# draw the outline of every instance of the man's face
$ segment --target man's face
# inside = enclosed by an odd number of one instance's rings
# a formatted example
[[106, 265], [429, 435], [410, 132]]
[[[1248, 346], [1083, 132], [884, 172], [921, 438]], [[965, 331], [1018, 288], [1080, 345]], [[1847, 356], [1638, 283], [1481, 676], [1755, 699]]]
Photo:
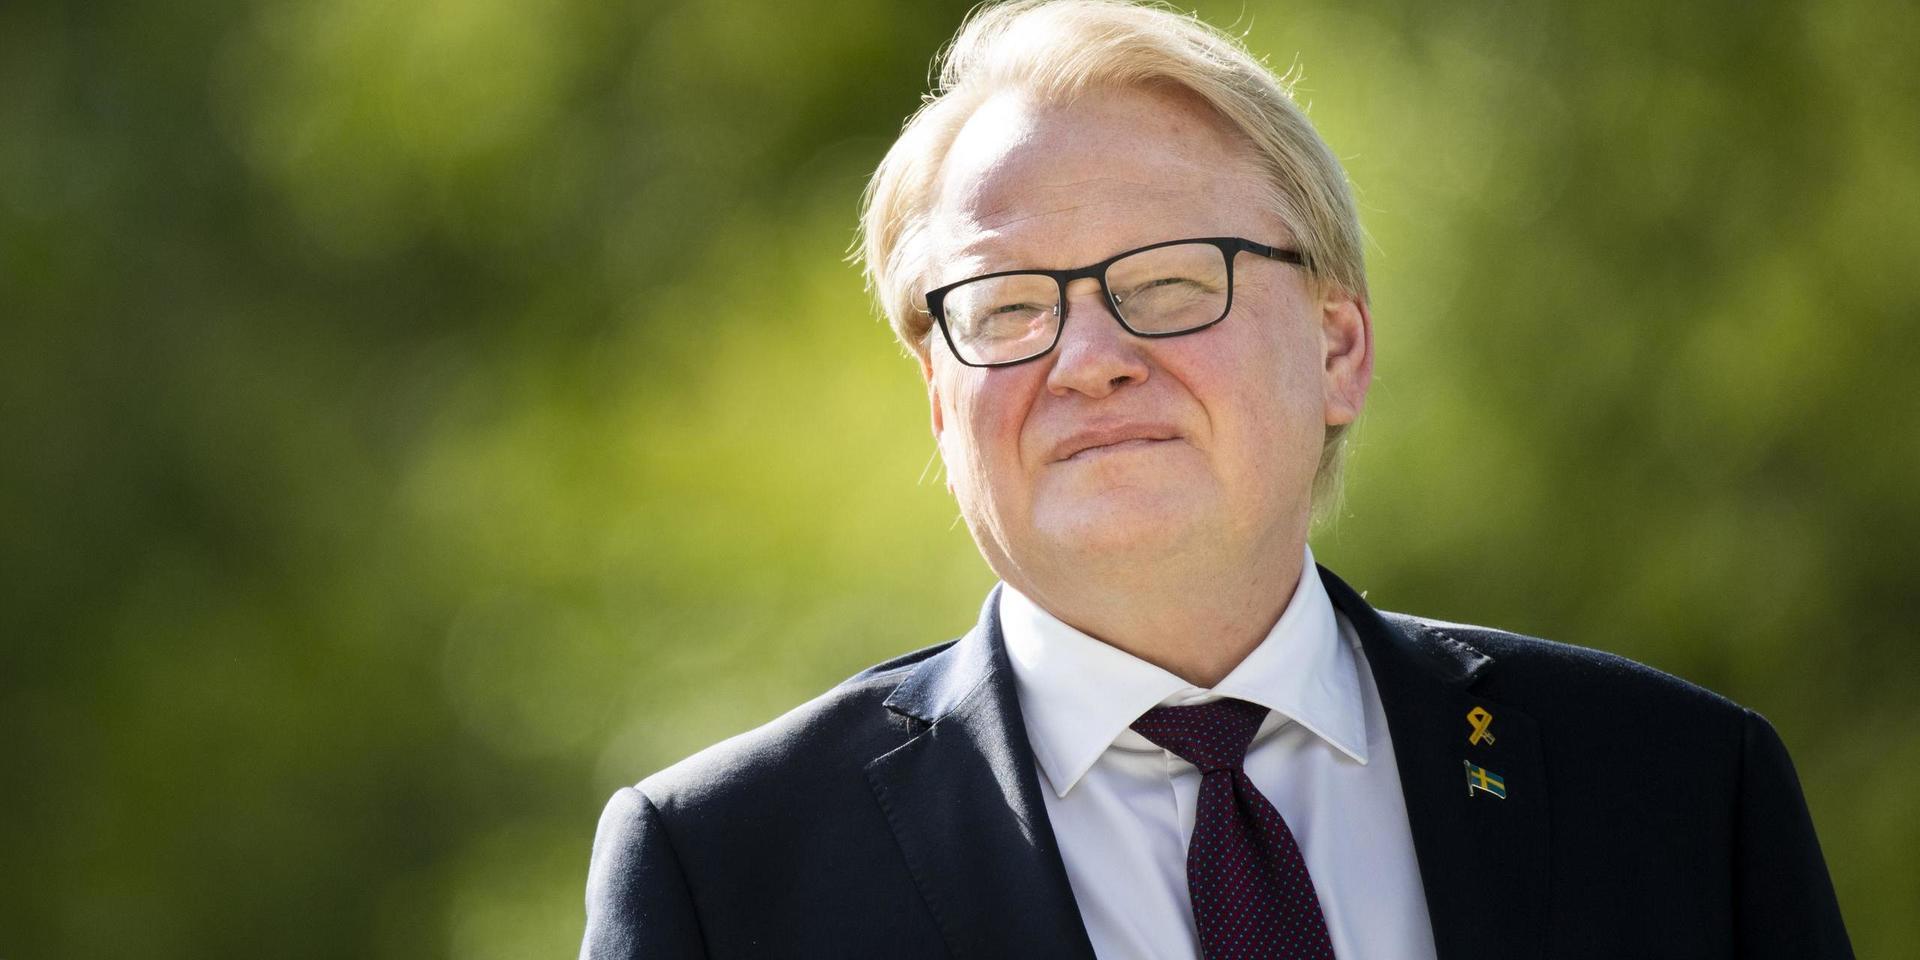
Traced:
[[[1200, 556], [1249, 564], [1284, 558], [1304, 541], [1310, 514], [1310, 491], [1327, 425], [1357, 416], [1370, 372], [1371, 348], [1364, 308], [1350, 300], [1316, 296], [1302, 268], [1242, 252], [1235, 259], [1232, 313], [1213, 328], [1165, 340], [1135, 337], [1118, 325], [1092, 279], [1069, 286], [1064, 329], [1054, 352], [1025, 364], [984, 370], [959, 364], [936, 331], [925, 362], [934, 429], [960, 509], [990, 566], [1013, 586], [1043, 595], [1057, 579], [1147, 569]], [[1295, 240], [1262, 199], [1264, 181], [1247, 146], [1191, 94], [1113, 91], [1090, 94], [1064, 109], [1012, 95], [992, 98], [971, 117], [947, 157], [930, 231], [929, 287], [1003, 269], [1080, 267], [1159, 240], [1233, 235], [1290, 249]]]

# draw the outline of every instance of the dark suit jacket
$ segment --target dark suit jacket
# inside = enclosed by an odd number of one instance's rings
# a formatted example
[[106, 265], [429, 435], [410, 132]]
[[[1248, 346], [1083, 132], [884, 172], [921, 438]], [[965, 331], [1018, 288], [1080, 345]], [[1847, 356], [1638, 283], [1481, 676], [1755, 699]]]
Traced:
[[[1765, 719], [1708, 691], [1616, 656], [1495, 631], [1378, 612], [1322, 568], [1332, 602], [1355, 626], [1385, 707], [1439, 957], [1445, 960], [1848, 957], [1852, 954], [1800, 789], [1783, 744]], [[1093, 957], [1043, 803], [997, 618], [997, 597], [990, 597], [977, 627], [962, 638], [873, 667], [770, 724], [717, 745], [614, 795], [598, 826], [588, 886], [584, 957]], [[1465, 760], [1504, 777], [1506, 798], [1467, 789]], [[1493, 713], [1494, 744], [1469, 745], [1467, 713], [1477, 705]]]

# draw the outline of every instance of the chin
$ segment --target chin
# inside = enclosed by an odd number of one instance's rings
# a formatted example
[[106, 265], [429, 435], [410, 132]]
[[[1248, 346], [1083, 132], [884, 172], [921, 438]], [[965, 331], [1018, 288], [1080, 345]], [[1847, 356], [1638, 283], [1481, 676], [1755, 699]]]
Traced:
[[1191, 541], [1197, 531], [1205, 527], [1198, 505], [1164, 491], [1138, 488], [1113, 489], [1098, 497], [1082, 498], [1055, 505], [1036, 505], [1034, 530], [1064, 553], [1089, 553], [1100, 551], [1156, 552], [1175, 550]]

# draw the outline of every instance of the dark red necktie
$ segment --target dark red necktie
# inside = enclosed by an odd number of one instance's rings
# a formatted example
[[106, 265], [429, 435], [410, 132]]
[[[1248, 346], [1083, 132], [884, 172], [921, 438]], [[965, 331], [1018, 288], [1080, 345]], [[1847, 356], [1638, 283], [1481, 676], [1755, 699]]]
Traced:
[[1188, 848], [1187, 879], [1203, 957], [1209, 960], [1272, 958], [1332, 960], [1334, 951], [1307, 867], [1292, 834], [1280, 814], [1256, 788], [1243, 769], [1244, 755], [1268, 708], [1244, 701], [1224, 699], [1199, 705], [1151, 708], [1130, 726], [1137, 732], [1202, 771], [1194, 829]]

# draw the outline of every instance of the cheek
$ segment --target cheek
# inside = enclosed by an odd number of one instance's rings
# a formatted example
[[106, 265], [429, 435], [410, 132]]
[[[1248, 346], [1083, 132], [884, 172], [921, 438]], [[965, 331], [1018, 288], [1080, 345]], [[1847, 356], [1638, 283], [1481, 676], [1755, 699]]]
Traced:
[[1316, 428], [1323, 426], [1324, 414], [1322, 345], [1318, 328], [1298, 315], [1291, 304], [1282, 321], [1265, 330], [1257, 345], [1240, 355], [1247, 367], [1240, 372], [1251, 383], [1263, 383], [1267, 409], [1286, 420], [1289, 427], [1310, 426]]
[[1190, 368], [1193, 392], [1202, 397], [1223, 455], [1238, 461], [1242, 470], [1272, 471], [1276, 460], [1288, 462], [1311, 456], [1317, 466], [1318, 447], [1324, 434], [1324, 405], [1317, 337], [1307, 337], [1292, 329], [1275, 329], [1262, 331], [1230, 350], [1211, 352]]
[[1318, 360], [1303, 338], [1278, 330], [1261, 330], [1236, 339], [1234, 343], [1196, 345], [1207, 349], [1194, 352], [1181, 365], [1181, 377], [1195, 395], [1204, 397], [1216, 413], [1232, 413], [1252, 418], [1269, 418], [1281, 412], [1294, 413], [1301, 393], [1319, 393]]
[[1031, 402], [1030, 390], [1018, 375], [1025, 368], [1009, 368], [983, 371], [965, 368], [944, 380], [943, 395], [947, 397], [946, 426], [941, 438], [941, 450], [951, 472], [979, 476], [1019, 470], [1021, 434]]

